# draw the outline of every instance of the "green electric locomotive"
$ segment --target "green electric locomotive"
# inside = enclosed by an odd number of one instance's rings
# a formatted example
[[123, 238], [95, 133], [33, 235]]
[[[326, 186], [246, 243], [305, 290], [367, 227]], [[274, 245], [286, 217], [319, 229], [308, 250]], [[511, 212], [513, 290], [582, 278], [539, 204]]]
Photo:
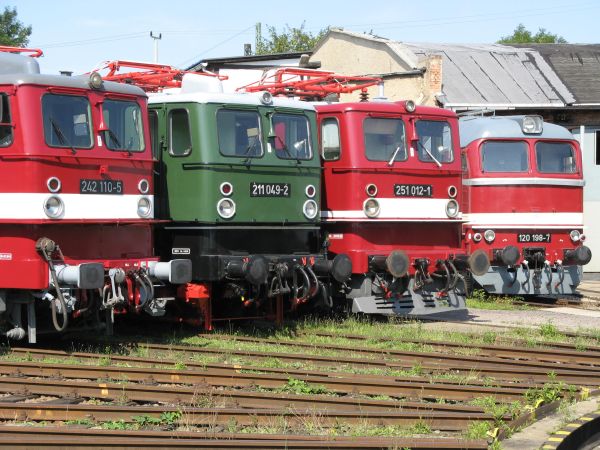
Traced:
[[330, 302], [331, 279], [336, 284], [344, 283], [351, 271], [349, 259], [343, 254], [328, 262], [320, 228], [320, 190], [321, 168], [317, 149], [316, 114], [311, 104], [284, 98], [274, 98], [268, 93], [223, 93], [221, 79], [189, 74], [184, 76], [181, 89], [169, 89], [150, 95], [149, 114], [154, 154], [158, 162], [156, 169], [156, 217], [165, 220], [158, 229], [157, 249], [161, 255], [192, 259], [193, 281], [180, 295], [189, 303], [196, 303], [204, 314], [205, 328], [216, 318], [253, 317], [271, 311], [281, 320], [283, 308], [294, 308], [313, 299], [313, 303]]

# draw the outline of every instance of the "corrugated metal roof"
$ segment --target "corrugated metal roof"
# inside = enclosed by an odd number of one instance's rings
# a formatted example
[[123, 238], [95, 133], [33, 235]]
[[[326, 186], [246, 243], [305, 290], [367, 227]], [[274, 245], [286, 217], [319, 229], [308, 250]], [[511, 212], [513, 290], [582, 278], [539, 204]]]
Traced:
[[425, 56], [433, 54], [441, 55], [443, 59], [442, 69], [443, 89], [446, 99], [446, 106], [460, 105], [483, 106], [503, 106], [544, 105], [560, 107], [574, 102], [575, 98], [538, 52], [531, 50], [496, 44], [480, 44], [466, 45], [403, 43], [416, 54]]
[[[338, 33], [387, 45], [397, 57], [410, 67], [417, 67], [421, 61], [430, 55], [441, 55], [443, 59], [442, 74], [443, 103], [447, 107], [455, 107], [459, 109], [483, 107], [503, 108], [524, 107], [561, 107], [576, 102], [575, 98], [560, 76], [555, 73], [551, 63], [535, 50], [497, 44], [449, 44], [427, 43], [408, 43], [393, 41], [382, 37], [336, 29], [332, 29], [329, 33]], [[319, 42], [315, 50], [324, 43], [326, 37]], [[600, 99], [600, 77], [598, 83], [598, 91]]]
[[573, 44], [523, 44], [517, 46], [530, 49], [540, 55], [542, 60], [551, 67], [560, 79], [570, 90], [579, 104], [600, 104], [600, 45], [594, 44], [589, 45]]

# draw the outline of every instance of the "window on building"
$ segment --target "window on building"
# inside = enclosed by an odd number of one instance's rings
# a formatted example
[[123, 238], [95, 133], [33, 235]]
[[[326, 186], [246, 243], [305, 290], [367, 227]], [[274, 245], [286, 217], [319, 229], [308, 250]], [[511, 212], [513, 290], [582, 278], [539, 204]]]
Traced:
[[[595, 165], [600, 165], [600, 131], [596, 131], [595, 134]], [[582, 137], [582, 141], [584, 139], [583, 135]]]
[[188, 113], [188, 111], [183, 109], [176, 109], [169, 112], [169, 151], [172, 156], [186, 156], [190, 154], [192, 150], [191, 135]]
[[324, 160], [336, 160], [340, 158], [341, 147], [340, 142], [340, 135], [339, 124], [336, 118], [324, 118], [321, 124], [321, 152]]

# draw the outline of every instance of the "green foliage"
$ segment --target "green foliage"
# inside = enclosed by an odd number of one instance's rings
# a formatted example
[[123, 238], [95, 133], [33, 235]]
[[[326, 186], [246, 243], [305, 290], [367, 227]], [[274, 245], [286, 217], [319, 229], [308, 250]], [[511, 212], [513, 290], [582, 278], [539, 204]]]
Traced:
[[563, 381], [556, 381], [556, 375], [550, 372], [549, 377], [551, 381], [540, 387], [532, 388], [528, 389], [525, 394], [525, 398], [528, 404], [536, 408], [544, 404], [550, 403], [561, 398], [563, 393], [568, 388]]
[[488, 434], [494, 427], [492, 423], [488, 421], [473, 421], [469, 423], [467, 430], [464, 431], [464, 437], [468, 439], [485, 439], [490, 438]]
[[529, 309], [527, 306], [515, 305], [513, 301], [522, 301], [523, 297], [517, 297], [501, 295], [490, 295], [481, 289], [475, 289], [467, 299], [467, 306], [473, 308], [495, 310], [508, 310]]
[[[303, 22], [299, 28], [290, 26], [286, 24], [283, 30], [279, 32], [276, 27], [266, 25], [268, 38], [263, 37], [260, 33], [257, 36], [255, 54], [258, 55], [293, 52], [311, 51], [315, 45], [327, 32], [328, 28], [321, 30], [315, 35], [304, 30], [305, 22]], [[260, 31], [260, 24], [258, 24], [259, 29]]]
[[153, 417], [146, 415], [142, 415], [140, 416], [136, 416], [132, 417], [133, 420], [140, 428], [145, 427], [152, 426], [156, 426], [161, 424], [161, 419], [159, 418]]
[[187, 370], [187, 366], [184, 362], [180, 361], [176, 361], [174, 365], [174, 369], [179, 370]]
[[121, 420], [113, 421], [108, 421], [101, 424], [102, 429], [113, 430], [129, 430], [134, 428], [136, 427], [132, 424], [126, 423], [122, 418]]
[[0, 15], [0, 45], [23, 47], [27, 45], [32, 31], [32, 26], [24, 26], [17, 18], [17, 13], [16, 8], [12, 8], [6, 6], [4, 10]]
[[556, 340], [558, 338], [562, 337], [562, 334], [556, 326], [551, 323], [545, 323], [547, 324], [542, 324], [539, 329], [539, 332], [542, 337], [546, 339], [552, 340]]
[[297, 379], [290, 377], [287, 384], [280, 389], [281, 392], [285, 392], [290, 393], [304, 395], [323, 394], [328, 392], [326, 388], [322, 386], [318, 385], [312, 385], [302, 380]]
[[159, 421], [160, 420], [161, 424], [172, 426], [178, 421], [181, 419], [182, 415], [181, 411], [166, 411], [161, 414]]
[[568, 43], [562, 36], [548, 32], [545, 28], [539, 28], [537, 33], [533, 34], [531, 31], [527, 30], [523, 24], [519, 24], [515, 29], [512, 35], [503, 37], [496, 43], [503, 44], [537, 43]]

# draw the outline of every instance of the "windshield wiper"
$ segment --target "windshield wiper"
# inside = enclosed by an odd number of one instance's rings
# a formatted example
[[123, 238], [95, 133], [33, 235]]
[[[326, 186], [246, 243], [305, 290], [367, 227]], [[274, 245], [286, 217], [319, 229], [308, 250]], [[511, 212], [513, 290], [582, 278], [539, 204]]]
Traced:
[[248, 166], [250, 166], [252, 157], [251, 159], [250, 152], [253, 151], [256, 147], [257, 139], [254, 139], [252, 143], [248, 144], [244, 153], [242, 156], [245, 156], [244, 164]]
[[417, 140], [418, 145], [427, 153], [436, 164], [437, 166], [441, 168], [442, 166], [441, 162], [436, 159], [433, 155], [420, 141], [421, 140]]
[[299, 164], [301, 163], [296, 153], [296, 157], [293, 156], [290, 151], [288, 147], [284, 141], [278, 136], [275, 137], [280, 141], [283, 149], [289, 157], [291, 159], [295, 159], [298, 165]]
[[49, 120], [51, 124], [52, 128], [59, 140], [61, 144], [68, 146], [71, 150], [73, 155], [77, 153], [77, 152], [75, 148], [69, 141], [64, 133], [59, 126], [54, 120], [51, 116]]
[[399, 152], [401, 148], [401, 145], [399, 145], [395, 150], [392, 155], [390, 160], [388, 162], [388, 166], [392, 166], [396, 157]]

